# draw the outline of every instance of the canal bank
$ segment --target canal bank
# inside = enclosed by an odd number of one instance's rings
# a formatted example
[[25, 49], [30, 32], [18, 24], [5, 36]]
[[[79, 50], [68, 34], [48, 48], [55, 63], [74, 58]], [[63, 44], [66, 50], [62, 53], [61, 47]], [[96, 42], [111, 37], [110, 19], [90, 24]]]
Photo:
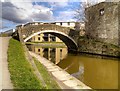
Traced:
[[96, 40], [92, 38], [88, 38], [85, 36], [81, 37], [79, 37], [78, 40], [78, 44], [77, 42], [78, 46], [78, 52], [81, 53], [85, 53], [97, 55], [102, 55], [100, 56], [104, 55], [102, 56], [115, 57], [120, 58], [120, 47], [113, 44], [108, 43], [104, 42], [99, 41], [101, 40]]
[[59, 84], [63, 84], [65, 86], [63, 87], [68, 87], [66, 88], [62, 88], [65, 89], [91, 89], [91, 88], [87, 86], [83, 83], [74, 77], [69, 74], [59, 67], [48, 60], [34, 53], [29, 51], [30, 55], [36, 58], [39, 62], [45, 66], [49, 73], [50, 71], [51, 74], [56, 80]]
[[[14, 89], [27, 89], [25, 90], [31, 89], [29, 90], [36, 89], [60, 89], [58, 85], [54, 82], [53, 78], [50, 77], [49, 74], [47, 74], [46, 70], [42, 70], [42, 71], [40, 74], [32, 58], [30, 61], [27, 54], [25, 53], [28, 52], [21, 42], [18, 41], [12, 38], [11, 38], [9, 43], [8, 54], [8, 60], [10, 75], [12, 83], [13, 83]], [[43, 76], [43, 75], [46, 71], [47, 78], [49, 79], [45, 80], [43, 79], [46, 78], [46, 76]]]

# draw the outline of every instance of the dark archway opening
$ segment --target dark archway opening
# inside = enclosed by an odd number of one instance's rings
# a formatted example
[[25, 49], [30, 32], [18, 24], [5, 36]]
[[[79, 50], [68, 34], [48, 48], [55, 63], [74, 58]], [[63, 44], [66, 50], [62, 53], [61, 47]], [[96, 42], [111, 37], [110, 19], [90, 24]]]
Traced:
[[66, 45], [68, 47], [68, 51], [71, 52], [79, 50], [78, 49], [77, 43], [70, 37], [67, 35], [60, 32], [49, 30], [51, 31], [42, 31], [35, 33], [31, 35], [23, 41], [26, 42], [27, 41], [34, 36], [37, 36], [35, 35], [43, 33], [46, 34], [50, 34], [56, 36], [62, 40]]

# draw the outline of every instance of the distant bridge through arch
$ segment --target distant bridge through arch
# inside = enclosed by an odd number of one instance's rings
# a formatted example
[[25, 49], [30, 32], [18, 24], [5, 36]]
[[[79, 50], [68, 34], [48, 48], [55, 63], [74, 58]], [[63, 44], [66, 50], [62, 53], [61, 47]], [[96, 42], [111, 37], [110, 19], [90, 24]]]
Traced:
[[46, 33], [54, 35], [61, 39], [67, 46], [69, 51], [70, 50], [77, 51], [78, 48], [77, 43], [73, 37], [71, 33], [71, 29], [66, 27], [62, 27], [57, 25], [51, 24], [42, 24], [40, 25], [34, 25], [20, 26], [18, 28], [18, 32], [20, 40], [22, 39], [24, 43], [25, 42], [26, 42], [34, 36], [42, 33]]

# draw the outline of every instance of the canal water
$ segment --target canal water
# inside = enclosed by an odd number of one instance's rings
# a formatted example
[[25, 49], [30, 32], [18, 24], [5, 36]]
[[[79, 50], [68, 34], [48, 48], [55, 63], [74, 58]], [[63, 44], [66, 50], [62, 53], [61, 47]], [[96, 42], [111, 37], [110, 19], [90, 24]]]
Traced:
[[90, 87], [94, 89], [118, 89], [118, 64], [120, 64], [120, 61], [117, 61], [120, 59], [114, 58], [104, 58], [100, 56], [96, 56], [84, 54], [72, 54], [68, 53], [67, 48], [66, 46], [62, 47], [51, 47], [45, 48], [41, 46], [37, 45], [27, 45], [27, 46], [29, 50], [34, 52], [46, 58], [56, 64], [63, 69], [69, 73], [73, 76], [75, 77]]

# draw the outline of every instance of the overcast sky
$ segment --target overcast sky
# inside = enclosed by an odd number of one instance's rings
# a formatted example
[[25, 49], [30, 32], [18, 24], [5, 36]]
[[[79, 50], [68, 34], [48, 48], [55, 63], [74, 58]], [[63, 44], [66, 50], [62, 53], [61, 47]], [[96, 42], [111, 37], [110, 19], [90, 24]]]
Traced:
[[[1, 0], [0, 3], [0, 8], [3, 8], [0, 11], [1, 15], [0, 20], [0, 25], [3, 25], [1, 26], [0, 27], [1, 31], [5, 31], [6, 29], [13, 28], [18, 24], [20, 24], [28, 22], [37, 21], [46, 22], [63, 21], [75, 21], [77, 20], [73, 18], [75, 14], [75, 10], [79, 8], [82, 10], [82, 3], [80, 2], [87, 2], [87, 0]], [[100, 1], [102, 0], [90, 0], [95, 3], [96, 2]]]

